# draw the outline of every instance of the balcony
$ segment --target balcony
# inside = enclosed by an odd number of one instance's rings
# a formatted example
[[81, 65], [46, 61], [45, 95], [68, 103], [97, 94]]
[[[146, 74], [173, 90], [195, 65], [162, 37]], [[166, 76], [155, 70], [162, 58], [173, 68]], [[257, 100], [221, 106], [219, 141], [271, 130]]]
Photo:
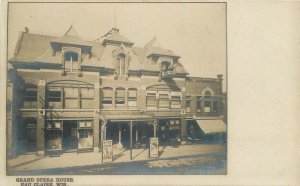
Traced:
[[162, 79], [171, 79], [175, 74], [175, 70], [173, 69], [169, 69], [167, 70], [162, 70], [162, 74], [161, 75]]

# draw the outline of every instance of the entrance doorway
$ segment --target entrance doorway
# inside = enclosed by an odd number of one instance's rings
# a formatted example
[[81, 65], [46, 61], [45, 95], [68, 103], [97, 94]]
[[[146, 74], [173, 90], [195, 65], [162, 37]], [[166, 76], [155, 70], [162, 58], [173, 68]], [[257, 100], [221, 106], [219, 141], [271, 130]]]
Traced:
[[77, 125], [77, 121], [64, 121], [63, 124], [63, 151], [66, 152], [73, 152], [77, 151], [78, 143]]

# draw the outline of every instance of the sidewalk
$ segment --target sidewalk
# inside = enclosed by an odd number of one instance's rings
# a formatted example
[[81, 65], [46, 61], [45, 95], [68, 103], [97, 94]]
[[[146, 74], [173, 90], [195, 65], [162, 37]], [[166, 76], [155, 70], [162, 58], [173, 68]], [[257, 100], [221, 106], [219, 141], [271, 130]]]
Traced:
[[[30, 155], [22, 155], [14, 159], [8, 160], [8, 170], [12, 171], [33, 170], [38, 170], [56, 168], [63, 168], [79, 166], [92, 165], [97, 165], [101, 164], [101, 153], [97, 152], [88, 152], [84, 153], [65, 153], [58, 157], [51, 157], [47, 156], [43, 157], [39, 157], [32, 154]], [[202, 154], [214, 153], [219, 152], [226, 152], [226, 144], [190, 144], [192, 145], [174, 146], [161, 146], [159, 149], [160, 158], [169, 158]], [[113, 152], [114, 155], [113, 159], [114, 159], [112, 163], [127, 162], [133, 161], [152, 160], [148, 158], [148, 153], [149, 149], [133, 149], [132, 154], [133, 160], [130, 160], [130, 150], [120, 150], [114, 147]]]

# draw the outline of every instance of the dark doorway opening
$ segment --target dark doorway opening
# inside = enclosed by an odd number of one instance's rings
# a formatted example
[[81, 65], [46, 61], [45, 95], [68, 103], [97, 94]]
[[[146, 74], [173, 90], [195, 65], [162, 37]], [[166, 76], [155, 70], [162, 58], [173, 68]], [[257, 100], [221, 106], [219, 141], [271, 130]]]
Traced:
[[77, 151], [78, 143], [77, 121], [64, 121], [63, 124], [63, 151], [66, 152], [73, 152]]

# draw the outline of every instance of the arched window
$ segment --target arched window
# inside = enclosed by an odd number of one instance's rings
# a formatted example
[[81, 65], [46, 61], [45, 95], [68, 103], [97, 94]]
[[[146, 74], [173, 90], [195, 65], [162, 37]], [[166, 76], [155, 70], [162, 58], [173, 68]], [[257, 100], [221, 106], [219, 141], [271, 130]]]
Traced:
[[117, 59], [117, 74], [120, 75], [125, 75], [125, 55], [123, 53], [119, 53], [121, 54], [118, 54]]
[[125, 105], [125, 89], [123, 88], [117, 88], [116, 91], [115, 100], [115, 104], [116, 108], [124, 107]]
[[70, 72], [74, 72], [79, 70], [78, 57], [79, 59], [78, 53], [74, 52], [65, 52], [64, 56], [65, 66], [65, 70]]
[[137, 89], [133, 88], [129, 88], [128, 91], [128, 106], [129, 108], [133, 108], [136, 107], [137, 103]]
[[207, 96], [211, 96], [211, 92], [207, 90], [207, 92], [206, 90], [204, 95]]

